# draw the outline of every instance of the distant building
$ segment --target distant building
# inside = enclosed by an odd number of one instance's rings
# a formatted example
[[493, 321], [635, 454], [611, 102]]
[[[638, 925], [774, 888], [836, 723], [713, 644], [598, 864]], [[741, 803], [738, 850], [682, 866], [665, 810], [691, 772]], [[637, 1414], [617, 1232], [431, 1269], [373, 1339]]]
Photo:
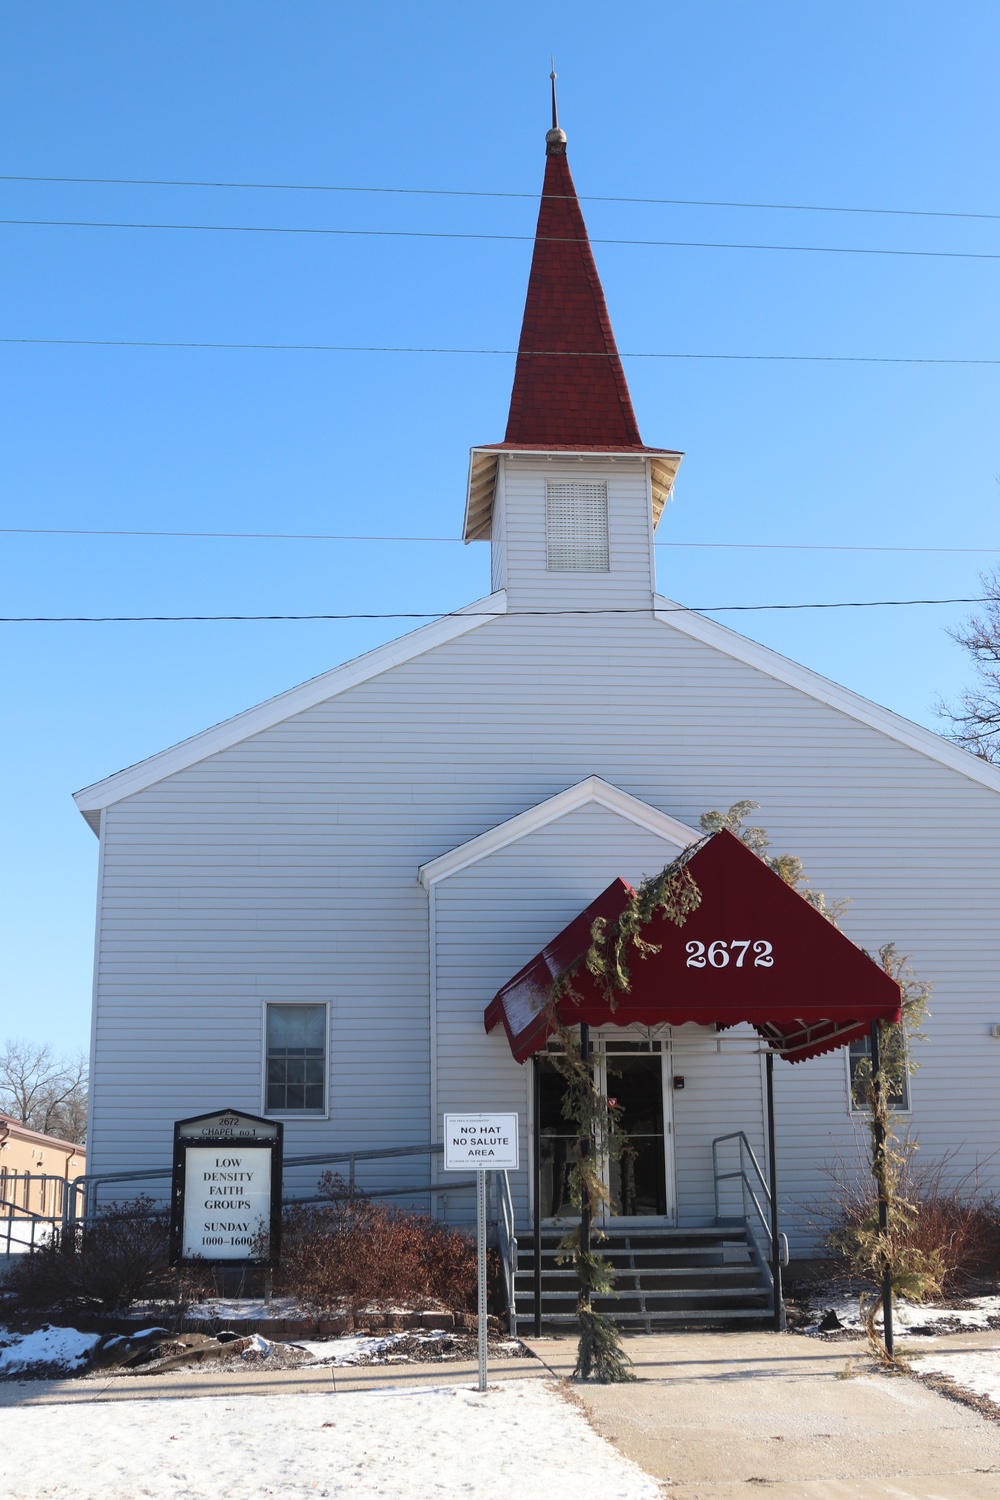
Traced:
[[[64, 1187], [86, 1172], [86, 1147], [29, 1129], [8, 1115], [0, 1113], [0, 1215], [9, 1206], [43, 1216], [62, 1214]], [[6, 1247], [1, 1238], [6, 1231], [0, 1218], [0, 1255]]]
[[[505, 983], [612, 882], [658, 871], [699, 834], [699, 814], [756, 798], [776, 849], [801, 855], [815, 888], [853, 900], [842, 925], [869, 952], [893, 938], [935, 989], [918, 1071], [902, 1104], [926, 1160], [948, 1157], [958, 1171], [982, 1162], [982, 1185], [998, 1189], [1000, 966], [1000, 769], [657, 592], [653, 544], [682, 454], [642, 443], [565, 153], [565, 135], [549, 132], [545, 183], [505, 439], [472, 448], [464, 536], [492, 547], [492, 594], [78, 793], [77, 804], [101, 840], [89, 1147], [93, 1171], [111, 1173], [170, 1164], [172, 1121], [226, 1105], [283, 1119], [289, 1155], [440, 1141], [443, 1113], [490, 1108], [519, 1113], [525, 1169], [536, 1140], [542, 1159], [537, 1206], [528, 1169], [513, 1178], [518, 1225], [565, 1211], [559, 1082], [543, 1058], [539, 1102], [501, 1027], [486, 1033], [483, 1010]], [[641, 1141], [610, 1189], [613, 1218], [664, 1228], [712, 1224], [716, 1212], [712, 1140], [738, 1130], [764, 1155], [766, 1062], [755, 1030], [690, 1024], [608, 1029], [593, 1036], [596, 1064]], [[817, 1250], [811, 1207], [828, 1192], [830, 1163], [857, 1159], [861, 1131], [849, 1079], [863, 1041], [776, 1077], [782, 1224], [800, 1255]], [[371, 491], [401, 481], [388, 414], [384, 450], [371, 453]], [[448, 1218], [467, 1222], [473, 1199], [460, 1193], [438, 1200]], [[850, 434], [829, 458], [850, 480]], [[290, 1173], [288, 1185], [308, 1189], [319, 1168]], [[391, 1168], [425, 1182], [425, 1161]], [[722, 932], [719, 939], [767, 939], [768, 933]]]

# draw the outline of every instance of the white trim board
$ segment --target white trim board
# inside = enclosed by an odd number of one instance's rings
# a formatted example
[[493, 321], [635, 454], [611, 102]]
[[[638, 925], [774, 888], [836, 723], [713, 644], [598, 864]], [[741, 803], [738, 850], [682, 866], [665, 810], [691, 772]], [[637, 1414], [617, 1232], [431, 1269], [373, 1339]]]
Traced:
[[707, 617], [677, 604], [661, 595], [654, 595], [654, 616], [658, 621], [758, 670], [880, 732], [888, 737], [994, 791], [1000, 791], [1000, 767], [986, 762], [942, 737]]
[[418, 869], [418, 881], [429, 891], [437, 883], [575, 810], [590, 803], [596, 803], [614, 812], [675, 845], [680, 852], [702, 836], [699, 832], [609, 783], [597, 775], [593, 775], [424, 864]]
[[463, 607], [454, 614], [432, 622], [249, 709], [74, 794], [74, 801], [94, 831], [99, 833], [99, 811], [264, 730], [464, 634], [507, 612], [506, 595], [501, 591]]

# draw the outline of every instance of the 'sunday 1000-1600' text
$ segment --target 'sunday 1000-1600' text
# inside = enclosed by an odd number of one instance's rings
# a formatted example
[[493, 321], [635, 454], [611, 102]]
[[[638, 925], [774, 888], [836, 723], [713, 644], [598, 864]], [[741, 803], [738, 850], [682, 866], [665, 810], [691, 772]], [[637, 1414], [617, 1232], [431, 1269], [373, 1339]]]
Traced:
[[241, 1260], [250, 1257], [262, 1233], [268, 1230], [271, 1207], [271, 1149], [215, 1146], [187, 1146], [185, 1166], [185, 1191], [182, 1253], [184, 1258], [195, 1257]]

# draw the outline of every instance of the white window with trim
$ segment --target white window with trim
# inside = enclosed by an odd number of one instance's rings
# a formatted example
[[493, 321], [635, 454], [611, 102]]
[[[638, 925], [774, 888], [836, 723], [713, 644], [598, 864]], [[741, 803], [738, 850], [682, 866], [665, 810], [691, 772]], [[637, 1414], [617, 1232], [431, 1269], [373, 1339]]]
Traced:
[[546, 481], [546, 535], [548, 571], [585, 572], [605, 572], [610, 571], [607, 482]]
[[327, 1110], [328, 1040], [328, 1007], [326, 1003], [269, 1002], [264, 1005], [265, 1054], [264, 1059], [264, 1114], [325, 1116]]
[[[868, 1112], [864, 1103], [860, 1098], [856, 1083], [858, 1068], [863, 1061], [871, 1061], [871, 1044], [869, 1036], [853, 1040], [849, 1044], [847, 1055], [849, 1108], [851, 1113], [864, 1114]], [[893, 1111], [907, 1112], [911, 1109], [909, 1093], [909, 1079], [905, 1066], [895, 1088], [889, 1090], [888, 1104]]]

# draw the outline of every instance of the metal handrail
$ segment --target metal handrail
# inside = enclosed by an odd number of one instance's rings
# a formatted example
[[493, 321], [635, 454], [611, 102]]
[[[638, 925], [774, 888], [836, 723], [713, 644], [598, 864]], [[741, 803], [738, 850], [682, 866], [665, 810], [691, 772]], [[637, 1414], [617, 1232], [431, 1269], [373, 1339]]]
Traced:
[[[41, 1197], [46, 1196], [50, 1183], [53, 1198], [61, 1200], [76, 1179], [68, 1179], [61, 1174], [45, 1173], [19, 1172], [15, 1169], [0, 1175], [0, 1206], [7, 1206], [29, 1208], [33, 1190], [40, 1185]], [[43, 1217], [61, 1217], [62, 1210], [61, 1206], [50, 1215], [41, 1210]], [[18, 1197], [23, 1200], [19, 1206]]]
[[[720, 1195], [720, 1184], [725, 1181], [740, 1180], [743, 1218], [756, 1243], [759, 1231], [751, 1226], [751, 1206], [760, 1224], [766, 1244], [766, 1253], [759, 1256], [769, 1277], [773, 1248], [771, 1225], [771, 1194], [768, 1182], [744, 1131], [740, 1130], [712, 1139], [715, 1212], [717, 1221], [722, 1219]], [[720, 1171], [719, 1148], [732, 1141], [738, 1141], [739, 1165], [738, 1170]], [[779, 1234], [779, 1258], [782, 1266], [788, 1263], [788, 1246], [785, 1234]], [[748, 1162], [752, 1171], [753, 1181], [747, 1169]], [[764, 1200], [763, 1207], [758, 1196], [758, 1190]]]
[[[0, 1245], [6, 1240], [6, 1249], [3, 1253], [10, 1257], [12, 1244], [34, 1249], [36, 1241], [36, 1230], [39, 1225], [48, 1225], [53, 1233], [60, 1223], [59, 1216], [44, 1214], [5, 1201], [0, 1203]], [[14, 1235], [14, 1225], [23, 1225], [30, 1226], [30, 1238], [24, 1238]], [[1, 1227], [6, 1220], [6, 1228]]]
[[402, 1197], [446, 1194], [455, 1190], [476, 1187], [476, 1176], [433, 1183], [395, 1188], [380, 1188], [370, 1192], [356, 1189], [340, 1193], [327, 1193], [305, 1197], [290, 1196], [282, 1198], [282, 1206], [305, 1205], [324, 1203], [328, 1204], [346, 1199], [354, 1199], [374, 1201], [393, 1196]]
[[[71, 1182], [64, 1213], [64, 1224], [71, 1225], [81, 1220], [88, 1223], [96, 1213], [98, 1188], [109, 1184], [169, 1180], [172, 1176], [172, 1168], [143, 1169], [116, 1173], [82, 1175]], [[357, 1163], [415, 1156], [437, 1156], [444, 1153], [443, 1142], [418, 1145], [290, 1156], [284, 1158], [284, 1168], [349, 1163], [348, 1179], [350, 1191], [355, 1191]], [[463, 1180], [442, 1185], [434, 1184], [411, 1189], [415, 1197], [463, 1188], [469, 1185]], [[371, 1197], [402, 1195], [404, 1190], [387, 1190], [366, 1195]]]
[[516, 1337], [517, 1327], [515, 1283], [518, 1260], [518, 1246], [516, 1237], [514, 1209], [508, 1171], [502, 1170], [493, 1173], [497, 1202], [497, 1224], [498, 1244], [504, 1276], [510, 1331]]

